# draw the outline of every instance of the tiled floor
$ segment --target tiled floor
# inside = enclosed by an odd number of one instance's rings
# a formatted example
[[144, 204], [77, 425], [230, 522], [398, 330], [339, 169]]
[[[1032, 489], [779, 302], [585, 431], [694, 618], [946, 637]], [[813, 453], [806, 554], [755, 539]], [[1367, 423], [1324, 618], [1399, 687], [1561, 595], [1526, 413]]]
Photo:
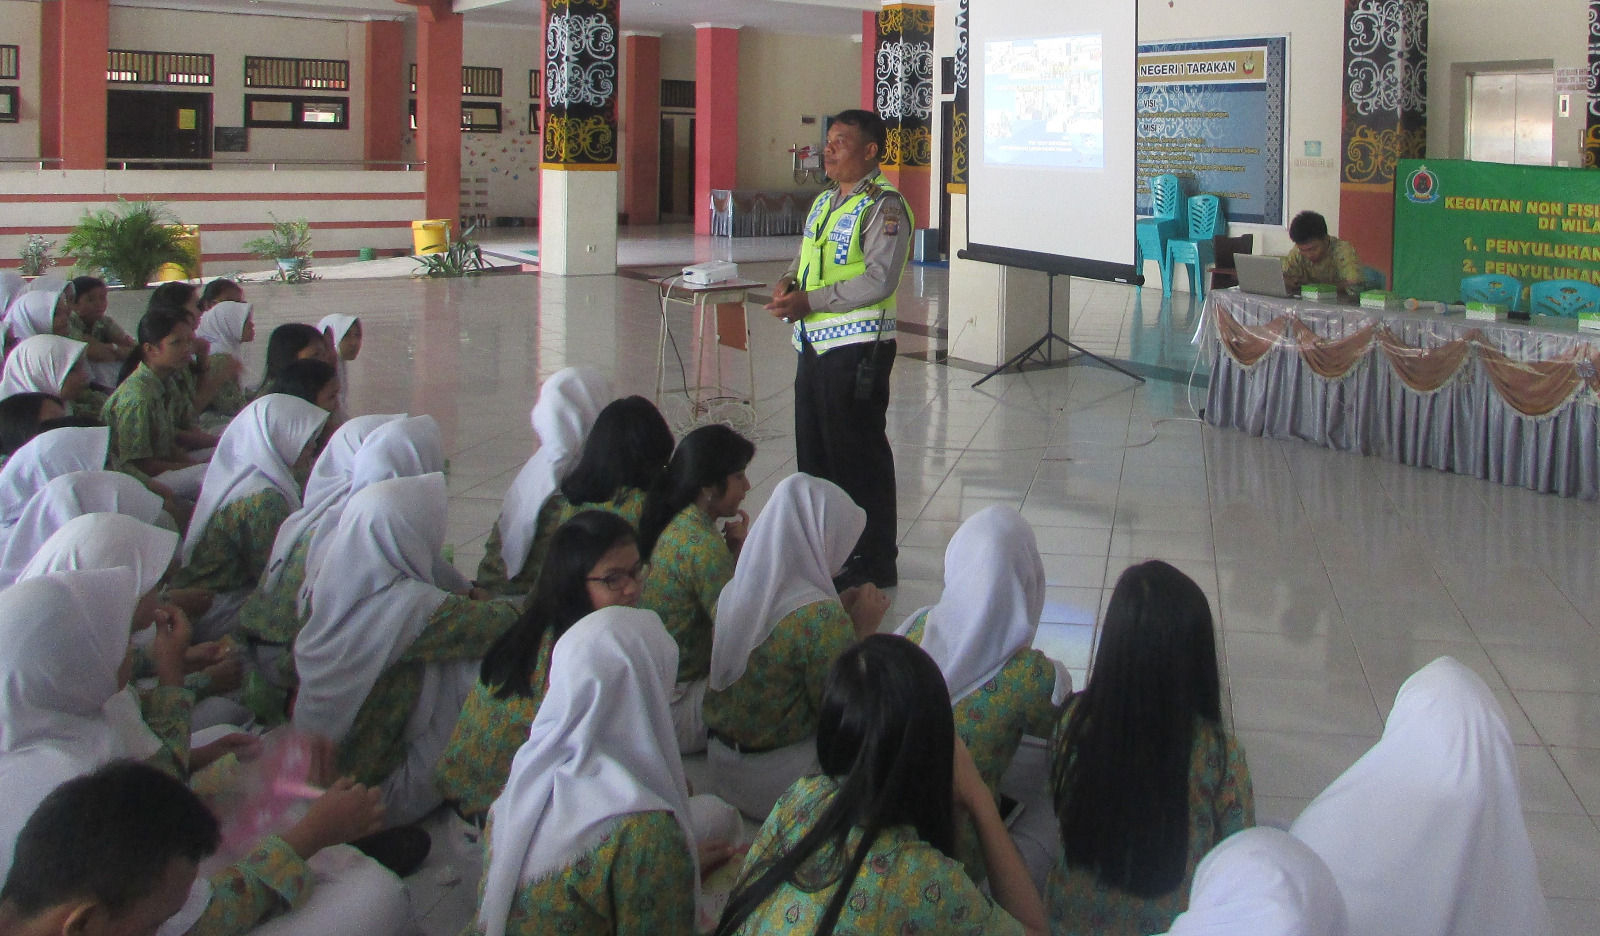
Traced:
[[[943, 548], [961, 519], [992, 503], [1017, 507], [1035, 525], [1049, 578], [1049, 626], [1041, 638], [1083, 678], [1096, 618], [1119, 571], [1141, 557], [1167, 558], [1194, 577], [1214, 603], [1231, 718], [1249, 754], [1261, 821], [1284, 823], [1377, 738], [1395, 692], [1408, 674], [1439, 654], [1452, 654], [1484, 675], [1505, 708], [1518, 749], [1529, 827], [1560, 933], [1600, 932], [1600, 579], [1594, 575], [1600, 507], [1340, 453], [1210, 429], [1194, 421], [1185, 384], [1155, 380], [1141, 385], [1105, 369], [1080, 367], [1002, 376], [974, 391], [969, 372], [902, 358], [895, 366], [890, 421], [898, 471], [902, 579], [889, 620], [895, 621], [938, 596]], [[505, 488], [531, 449], [528, 414], [539, 380], [569, 363], [591, 363], [612, 376], [621, 392], [650, 394], [655, 381], [656, 291], [636, 278], [498, 275], [463, 281], [334, 280], [302, 287], [251, 286], [263, 340], [273, 324], [340, 311], [361, 315], [367, 340], [353, 370], [353, 410], [430, 412], [444, 426], [451, 462], [450, 536], [460, 568], [473, 570]], [[1179, 294], [1175, 317], [1150, 292], [1074, 282], [1074, 300], [1092, 349], [1123, 357], [1181, 352], [1193, 319], [1187, 296]], [[790, 355], [784, 328], [764, 318], [756, 324], [758, 422], [752, 513], [793, 465]], [[414, 899], [431, 933], [455, 933], [471, 912], [478, 870], [441, 821], [437, 854], [413, 882]], [[706, 244], [661, 237], [637, 247], [644, 264], [682, 263]], [[925, 273], [918, 288], [933, 310], [942, 304], [942, 279]], [[680, 317], [673, 332], [687, 355], [693, 336]], [[112, 308], [127, 322], [135, 296], [118, 296]], [[687, 419], [679, 396], [665, 402], [670, 419]], [[744, 373], [742, 354], [727, 351], [731, 373]]]

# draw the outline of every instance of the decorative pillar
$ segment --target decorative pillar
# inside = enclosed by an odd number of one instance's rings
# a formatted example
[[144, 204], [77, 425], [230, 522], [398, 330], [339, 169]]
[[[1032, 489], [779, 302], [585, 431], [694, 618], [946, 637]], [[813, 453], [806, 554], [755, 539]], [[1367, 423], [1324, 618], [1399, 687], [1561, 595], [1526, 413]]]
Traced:
[[1588, 0], [1588, 60], [1589, 72], [1587, 93], [1588, 97], [1586, 128], [1584, 139], [1584, 166], [1589, 167], [1600, 167], [1600, 0]]
[[1341, 190], [1338, 236], [1351, 241], [1365, 263], [1392, 274], [1394, 183], [1397, 160], [1424, 156], [1426, 133], [1428, 0], [1346, 0]]
[[106, 76], [109, 42], [109, 0], [56, 0], [41, 5], [41, 155], [60, 158], [64, 169], [105, 169], [107, 153], [107, 87]]
[[625, 141], [625, 151], [622, 163], [624, 193], [622, 212], [628, 224], [659, 224], [660, 152], [660, 75], [661, 39], [658, 34], [628, 33], [623, 36], [625, 60], [622, 125]]
[[559, 275], [612, 274], [616, 271], [618, 142], [617, 138], [618, 42], [619, 3], [612, 0], [546, 0], [544, 66], [546, 113], [543, 137], [540, 212], [540, 265], [543, 272]]
[[960, 0], [956, 18], [956, 47], [954, 59], [955, 89], [951, 138], [949, 142], [950, 180], [946, 188], [950, 194], [966, 196], [967, 190], [970, 150], [969, 123], [970, 107], [969, 84], [969, 69], [970, 57], [968, 23], [969, 0]]
[[875, 108], [886, 124], [888, 139], [881, 165], [884, 174], [902, 191], [920, 227], [928, 227], [931, 211], [932, 123], [934, 95], [934, 6], [895, 3], [883, 8], [876, 16], [874, 71], [872, 76]]
[[429, 218], [458, 220], [460, 206], [461, 162], [461, 71], [463, 60], [463, 16], [452, 12], [451, 0], [425, 0], [417, 4], [417, 153], [426, 162], [425, 181], [426, 212]]
[[404, 52], [405, 24], [399, 21], [374, 21], [366, 22], [364, 29], [365, 62], [364, 77], [365, 126], [363, 156], [368, 161], [399, 161], [402, 157], [402, 142], [407, 124], [407, 84], [404, 72]]
[[736, 188], [739, 151], [738, 121], [739, 27], [696, 22], [695, 192], [692, 207], [696, 235], [711, 235], [710, 203], [712, 190]]
[[870, 111], [875, 110], [875, 86], [878, 22], [878, 11], [867, 10], [862, 12], [861, 73], [859, 109]]

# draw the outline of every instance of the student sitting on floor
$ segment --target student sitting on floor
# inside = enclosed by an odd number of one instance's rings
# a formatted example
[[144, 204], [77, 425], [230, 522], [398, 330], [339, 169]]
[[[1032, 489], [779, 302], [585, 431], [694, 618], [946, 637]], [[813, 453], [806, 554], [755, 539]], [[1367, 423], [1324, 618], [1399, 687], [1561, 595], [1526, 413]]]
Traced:
[[1192, 580], [1167, 563], [1153, 560], [1129, 567], [1119, 578], [1108, 605], [1088, 687], [1068, 698], [1052, 741], [1051, 778], [1064, 855], [1050, 874], [1047, 897], [1053, 935], [1139, 936], [1166, 931], [1186, 905], [1196, 865], [1217, 842], [1254, 823], [1253, 792], [1243, 750], [1222, 725], [1213, 621], [1205, 595]]
[[201, 425], [219, 432], [251, 399], [240, 383], [243, 370], [243, 345], [255, 341], [255, 327], [249, 304], [238, 302], [221, 302], [202, 313], [195, 335], [209, 344], [208, 375], [217, 388], [201, 417]]
[[221, 302], [230, 301], [242, 303], [246, 301], [244, 291], [239, 281], [225, 277], [219, 277], [206, 283], [201, 291], [198, 303], [199, 310], [203, 313]]
[[283, 370], [297, 360], [314, 359], [333, 366], [336, 362], [322, 333], [316, 327], [303, 323], [289, 323], [276, 327], [268, 338], [263, 377], [260, 392], [270, 392], [265, 389], [273, 384]]
[[107, 395], [90, 388], [90, 376], [85, 356], [87, 345], [82, 342], [53, 335], [38, 335], [21, 341], [6, 359], [3, 374], [0, 378], [0, 398], [20, 393], [39, 392], [55, 396], [67, 405], [70, 414], [98, 419]]
[[71, 281], [42, 277], [15, 300], [7, 311], [5, 320], [9, 335], [8, 350], [28, 338], [37, 335], [54, 335], [66, 337], [70, 329], [70, 318], [75, 295]]
[[1186, 912], [1178, 916], [1167, 936], [1345, 936], [1349, 933], [1345, 901], [1331, 872], [1316, 853], [1284, 830], [1258, 826], [1235, 833], [1213, 848], [1198, 865]]
[[352, 315], [337, 313], [323, 317], [316, 325], [323, 333], [326, 341], [335, 352], [339, 385], [337, 412], [348, 413], [349, 380], [348, 362], [354, 361], [360, 354], [363, 338], [362, 326], [359, 318]]
[[[1044, 907], [999, 816], [993, 797], [954, 728], [948, 693], [937, 665], [915, 645], [895, 635], [872, 635], [846, 651], [830, 669], [815, 743], [822, 774], [799, 779], [785, 793], [758, 833], [715, 933], [721, 936], [795, 932], [849, 936], [888, 933], [1046, 934]], [[992, 899], [970, 880], [954, 856], [956, 818], [970, 818], [979, 833]]]
[[64, 427], [43, 432], [17, 450], [0, 469], [0, 546], [8, 541], [28, 504], [52, 479], [73, 472], [106, 469], [110, 433], [104, 428]]
[[319, 407], [331, 414], [337, 414], [340, 385], [337, 368], [321, 360], [307, 358], [293, 361], [280, 369], [270, 381], [263, 384], [260, 394], [279, 393], [298, 397]]
[[293, 712], [294, 727], [335, 740], [340, 767], [361, 781], [381, 786], [391, 824], [415, 823], [443, 801], [432, 783], [435, 769], [486, 652], [516, 620], [517, 610], [510, 602], [450, 593], [437, 584], [434, 569], [446, 532], [446, 483], [442, 474], [379, 481], [352, 496], [327, 549], [338, 561], [324, 562], [310, 584], [310, 619], [293, 644], [300, 685]]
[[280, 524], [301, 505], [302, 484], [316, 455], [327, 413], [297, 398], [274, 394], [253, 401], [229, 424], [208, 467], [206, 479], [187, 532], [182, 553], [184, 567], [174, 581], [178, 586], [209, 588], [215, 596], [211, 609], [196, 625], [206, 641], [232, 632], [239, 608], [258, 583], [272, 549]]
[[84, 342], [88, 345], [86, 354], [92, 385], [108, 394], [117, 385], [122, 363], [136, 346], [136, 342], [107, 313], [109, 291], [104, 281], [94, 276], [80, 276], [73, 280], [74, 298], [67, 337]]
[[[193, 421], [210, 407], [211, 401], [221, 389], [221, 381], [233, 375], [226, 369], [213, 370], [209, 357], [209, 343], [197, 335], [191, 340], [190, 355], [185, 367], [173, 374], [174, 380], [190, 408], [188, 419]], [[146, 312], [157, 310], [181, 313], [193, 333], [198, 333], [202, 312], [200, 305], [200, 291], [192, 284], [182, 281], [164, 282], [152, 290]], [[123, 376], [128, 373], [129, 363], [124, 361]]]
[[781, 481], [753, 526], [732, 579], [723, 590], [717, 606], [710, 670], [702, 714], [709, 733], [708, 763], [713, 773], [710, 789], [754, 819], [764, 819], [780, 794], [816, 764], [815, 741], [826, 676], [835, 659], [858, 638], [876, 631], [890, 600], [870, 584], [840, 596], [831, 582], [850, 555], [865, 524], [865, 513], [834, 483], [798, 473]]
[[32, 440], [42, 430], [40, 425], [66, 416], [66, 407], [62, 400], [54, 394], [33, 392], [13, 394], [0, 399], [0, 468], [23, 445]]
[[126, 376], [106, 402], [101, 417], [111, 429], [111, 458], [115, 468], [132, 467], [189, 500], [197, 498], [207, 470], [197, 453], [215, 448], [218, 438], [195, 428], [193, 402], [178, 375], [186, 372], [191, 360], [192, 330], [184, 311], [156, 309], [146, 313], [137, 326], [139, 345], [124, 364]]
[[440, 793], [469, 821], [478, 821], [503, 789], [515, 754], [525, 741], [549, 682], [551, 653], [558, 639], [578, 620], [604, 607], [637, 605], [640, 597], [641, 561], [633, 529], [624, 519], [604, 511], [583, 511], [561, 526], [551, 540], [551, 549], [531, 601], [515, 625], [503, 635], [485, 655], [476, 682], [464, 704], [435, 776]]
[[490, 531], [476, 575], [477, 585], [499, 595], [523, 597], [533, 590], [551, 536], [561, 524], [561, 503], [556, 496], [563, 481], [578, 462], [584, 443], [601, 409], [614, 398], [610, 383], [590, 367], [573, 367], [559, 371], [544, 382], [530, 417], [539, 448], [525, 464], [504, 497], [501, 512]]
[[[679, 729], [680, 749], [687, 754], [705, 749], [706, 733], [701, 711], [710, 665], [716, 601], [733, 575], [735, 563], [748, 530], [748, 517], [739, 507], [750, 488], [744, 472], [755, 452], [753, 444], [725, 425], [709, 425], [694, 429], [680, 442], [666, 470], [648, 494], [640, 520], [640, 548], [650, 568], [640, 605], [657, 612], [680, 648], [679, 675], [673, 698], [674, 720]], [[730, 518], [724, 531], [717, 530], [718, 518]]]

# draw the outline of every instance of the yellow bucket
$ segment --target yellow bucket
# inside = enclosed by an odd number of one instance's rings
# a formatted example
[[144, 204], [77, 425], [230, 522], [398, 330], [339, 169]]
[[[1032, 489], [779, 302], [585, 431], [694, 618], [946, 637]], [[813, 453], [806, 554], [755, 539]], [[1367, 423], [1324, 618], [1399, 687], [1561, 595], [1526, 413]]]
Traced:
[[174, 225], [182, 231], [181, 239], [193, 259], [187, 266], [174, 263], [165, 264], [158, 269], [156, 276], [158, 282], [177, 281], [198, 278], [201, 274], [201, 247], [200, 228], [196, 225]]
[[414, 253], [418, 255], [447, 252], [450, 234], [450, 221], [442, 219], [413, 221], [412, 225], [414, 248]]

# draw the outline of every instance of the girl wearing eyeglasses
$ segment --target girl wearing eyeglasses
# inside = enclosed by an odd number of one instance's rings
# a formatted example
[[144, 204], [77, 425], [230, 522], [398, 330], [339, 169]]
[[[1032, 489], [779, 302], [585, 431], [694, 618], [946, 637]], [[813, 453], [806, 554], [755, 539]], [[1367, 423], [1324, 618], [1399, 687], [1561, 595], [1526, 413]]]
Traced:
[[549, 683], [551, 653], [558, 638], [580, 619], [605, 607], [638, 605], [645, 573], [633, 529], [627, 520], [605, 510], [583, 510], [556, 530], [530, 604], [517, 623], [492, 646], [480, 666], [479, 677], [465, 703], [435, 775], [436, 787], [467, 821], [478, 822], [505, 786], [516, 752], [524, 743]]

